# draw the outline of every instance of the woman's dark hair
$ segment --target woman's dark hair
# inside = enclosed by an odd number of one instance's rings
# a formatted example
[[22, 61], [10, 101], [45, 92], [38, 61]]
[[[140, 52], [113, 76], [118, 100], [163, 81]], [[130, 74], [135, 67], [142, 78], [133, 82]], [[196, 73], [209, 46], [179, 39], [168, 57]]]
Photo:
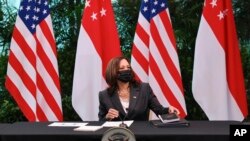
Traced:
[[[119, 69], [119, 67], [121, 60], [125, 59], [126, 60], [130, 63], [130, 60], [127, 58], [123, 56], [119, 56], [119, 57], [112, 58], [109, 62], [106, 69], [105, 77], [106, 81], [109, 86], [108, 91], [108, 93], [112, 95], [113, 94], [116, 89], [117, 91], [118, 86], [117, 81], [117, 76]], [[130, 82], [130, 86], [137, 86], [139, 83], [140, 82], [135, 79], [135, 74], [132, 68], [131, 67], [132, 76], [132, 80]]]

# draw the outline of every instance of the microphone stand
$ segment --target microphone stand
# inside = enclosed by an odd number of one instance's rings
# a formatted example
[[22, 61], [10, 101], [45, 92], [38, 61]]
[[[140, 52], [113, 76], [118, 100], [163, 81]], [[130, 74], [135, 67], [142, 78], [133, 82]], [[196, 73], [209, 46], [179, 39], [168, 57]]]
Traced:
[[119, 117], [122, 122], [119, 126], [119, 127], [128, 128], [128, 125], [124, 123], [124, 121], [126, 118], [128, 114], [128, 108], [126, 108], [127, 113], [126, 114], [123, 119], [119, 116]]

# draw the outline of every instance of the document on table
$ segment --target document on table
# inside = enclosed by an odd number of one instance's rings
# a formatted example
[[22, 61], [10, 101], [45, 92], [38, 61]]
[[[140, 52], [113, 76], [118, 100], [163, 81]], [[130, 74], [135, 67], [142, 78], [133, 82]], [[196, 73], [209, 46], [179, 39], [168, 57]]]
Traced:
[[[119, 127], [119, 126], [122, 122], [122, 121], [107, 121], [101, 126], [106, 127]], [[129, 120], [127, 121], [123, 121], [124, 124], [126, 124], [129, 128], [133, 122], [133, 120]]]
[[77, 122], [55, 122], [50, 124], [47, 126], [58, 127], [78, 127], [87, 125], [89, 123]]
[[74, 131], [95, 131], [102, 128], [102, 126], [80, 126], [82, 127], [75, 128]]

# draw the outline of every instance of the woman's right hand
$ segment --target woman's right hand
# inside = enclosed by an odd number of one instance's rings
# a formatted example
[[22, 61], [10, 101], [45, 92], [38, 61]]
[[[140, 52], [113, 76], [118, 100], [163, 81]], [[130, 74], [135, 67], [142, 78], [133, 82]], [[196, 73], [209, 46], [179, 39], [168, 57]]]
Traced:
[[116, 110], [112, 108], [111, 107], [105, 117], [107, 118], [105, 119], [111, 120], [118, 117], [119, 116], [119, 112]]

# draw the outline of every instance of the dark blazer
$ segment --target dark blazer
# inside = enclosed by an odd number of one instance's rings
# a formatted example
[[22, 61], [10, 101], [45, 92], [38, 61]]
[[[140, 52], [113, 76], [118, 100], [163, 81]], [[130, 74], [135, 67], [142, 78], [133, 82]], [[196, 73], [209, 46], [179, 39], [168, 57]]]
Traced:
[[108, 93], [107, 89], [103, 90], [104, 91], [99, 92], [99, 112], [98, 114], [99, 120], [104, 121], [107, 119], [105, 117], [108, 112], [108, 110], [111, 108], [115, 109], [119, 111], [119, 117], [112, 120], [138, 120], [140, 121], [149, 119], [149, 114], [150, 108], [156, 115], [160, 114], [164, 114], [168, 113], [168, 108], [164, 108], [159, 102], [153, 92], [148, 83], [142, 83], [137, 86], [134, 86], [130, 87], [130, 97], [129, 106], [127, 114], [124, 111], [118, 95], [116, 90], [113, 94], [108, 94]]

